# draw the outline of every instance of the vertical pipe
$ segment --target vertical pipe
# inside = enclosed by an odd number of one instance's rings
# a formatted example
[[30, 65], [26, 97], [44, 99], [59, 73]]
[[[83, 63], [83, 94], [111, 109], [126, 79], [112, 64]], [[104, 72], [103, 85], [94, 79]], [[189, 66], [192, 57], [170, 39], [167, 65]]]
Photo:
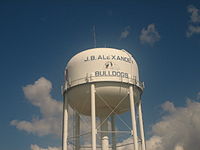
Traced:
[[140, 133], [141, 138], [142, 150], [146, 150], [145, 144], [144, 131], [143, 123], [142, 112], [142, 108], [141, 99], [138, 104], [138, 109], [139, 119]]
[[109, 150], [109, 140], [108, 136], [103, 136], [102, 141], [102, 150]]
[[63, 95], [63, 121], [62, 136], [62, 150], [67, 150], [67, 143], [68, 129], [68, 107], [67, 96], [65, 96], [66, 92], [64, 92]]
[[101, 142], [102, 146], [102, 150], [108, 150], [109, 149], [109, 145], [108, 130], [108, 119], [105, 118], [107, 117], [100, 117], [101, 131], [104, 131], [102, 132], [101, 133], [101, 140], [102, 144]]
[[132, 125], [133, 138], [134, 144], [134, 150], [138, 150], [138, 146], [137, 131], [136, 123], [135, 108], [135, 104], [134, 100], [133, 87], [134, 86], [130, 85], [129, 90], [130, 104], [131, 115]]
[[75, 144], [75, 150], [79, 150], [80, 148], [80, 117], [78, 113], [76, 111], [75, 118], [75, 137], [76, 135]]
[[115, 128], [115, 116], [114, 113], [111, 117], [111, 123], [112, 137], [112, 150], [116, 150], [116, 141]]
[[96, 119], [95, 104], [95, 85], [93, 84], [91, 84], [91, 115], [92, 119], [91, 117], [92, 132], [92, 150], [96, 150]]

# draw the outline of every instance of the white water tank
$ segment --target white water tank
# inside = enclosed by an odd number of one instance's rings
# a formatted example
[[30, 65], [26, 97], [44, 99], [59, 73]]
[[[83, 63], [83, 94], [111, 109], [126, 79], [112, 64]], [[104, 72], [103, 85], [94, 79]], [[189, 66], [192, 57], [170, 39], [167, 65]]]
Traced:
[[93, 48], [81, 52], [71, 58], [67, 65], [65, 72], [65, 85], [63, 89], [67, 91], [66, 95], [69, 105], [80, 113], [86, 115], [91, 115], [90, 84], [93, 83], [95, 84], [96, 96], [96, 115], [102, 117], [100, 116], [105, 116], [111, 113], [113, 109], [118, 114], [128, 111], [130, 108], [128, 94], [130, 84], [134, 85], [134, 91], [135, 103], [137, 103], [143, 90], [143, 84], [139, 80], [138, 66], [135, 60], [130, 53], [124, 50], [120, 50], [111, 48]]

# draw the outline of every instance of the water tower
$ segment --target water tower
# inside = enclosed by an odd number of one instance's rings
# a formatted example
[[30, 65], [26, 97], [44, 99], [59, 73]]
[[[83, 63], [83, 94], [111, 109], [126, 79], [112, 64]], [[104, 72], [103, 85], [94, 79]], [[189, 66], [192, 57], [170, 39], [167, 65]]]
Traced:
[[[112, 48], [93, 48], [81, 52], [76, 55], [69, 61], [65, 70], [65, 83], [63, 87], [64, 106], [63, 113], [63, 141], [62, 150], [68, 150], [68, 124], [70, 120], [68, 118], [68, 106], [69, 106], [78, 113], [91, 117], [91, 128], [90, 132], [91, 138], [91, 150], [97, 150], [97, 133], [101, 133], [101, 141], [100, 148], [104, 150], [112, 149], [117, 150], [115, 135], [117, 132], [115, 125], [115, 115], [122, 114], [129, 111], [131, 115], [131, 128], [130, 132], [132, 136], [133, 142], [132, 150], [138, 150], [140, 145], [142, 150], [145, 150], [145, 142], [143, 124], [141, 102], [141, 96], [144, 86], [139, 80], [138, 66], [131, 54], [124, 50], [120, 50]], [[76, 116], [76, 120], [74, 128], [77, 136], [80, 134], [80, 118]], [[75, 148], [77, 150], [81, 149], [80, 142], [77, 138]], [[101, 129], [97, 131], [96, 122], [100, 119]], [[112, 135], [110, 140], [108, 134], [112, 134]], [[108, 123], [109, 116], [111, 121]], [[111, 126], [111, 130], [109, 130], [109, 125]], [[113, 141], [111, 145], [109, 141]]]

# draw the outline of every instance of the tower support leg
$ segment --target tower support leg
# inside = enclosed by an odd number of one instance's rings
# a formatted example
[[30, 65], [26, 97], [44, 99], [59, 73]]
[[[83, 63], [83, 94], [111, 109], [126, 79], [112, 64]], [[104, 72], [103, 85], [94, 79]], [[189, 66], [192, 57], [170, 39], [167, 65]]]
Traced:
[[109, 150], [109, 140], [108, 136], [104, 136], [102, 139], [102, 150]]
[[96, 150], [96, 115], [95, 100], [95, 85], [93, 84], [91, 84], [91, 119], [92, 133], [92, 150]]
[[129, 90], [130, 105], [131, 114], [132, 128], [133, 139], [134, 145], [134, 150], [138, 150], [138, 145], [137, 130], [136, 122], [135, 109], [135, 103], [134, 98], [133, 87], [134, 86], [130, 85]]
[[141, 141], [142, 150], [146, 150], [145, 142], [144, 133], [143, 121], [142, 114], [142, 108], [141, 99], [138, 104], [138, 108], [139, 120], [140, 131]]
[[64, 92], [63, 97], [64, 98], [63, 105], [63, 123], [62, 127], [63, 125], [62, 132], [62, 150], [67, 150], [67, 143], [68, 129], [68, 108], [67, 95], [66, 97]]

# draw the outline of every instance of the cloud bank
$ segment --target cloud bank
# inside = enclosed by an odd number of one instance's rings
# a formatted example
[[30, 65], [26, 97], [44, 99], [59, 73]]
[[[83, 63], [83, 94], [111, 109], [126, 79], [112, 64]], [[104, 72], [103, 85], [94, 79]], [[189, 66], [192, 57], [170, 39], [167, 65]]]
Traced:
[[[161, 106], [165, 114], [163, 116], [160, 120], [152, 126], [152, 135], [146, 142], [147, 150], [199, 150], [200, 146], [200, 113], [200, 102], [198, 102], [200, 93], [200, 91], [197, 95], [197, 99], [193, 101], [191, 99], [187, 99], [185, 107], [175, 107], [173, 103], [169, 101], [167, 101]], [[126, 139], [122, 142], [118, 144], [120, 145], [123, 144], [132, 143], [133, 139], [129, 138], [130, 139]], [[128, 145], [124, 147], [120, 147], [119, 150], [127, 150], [132, 149], [132, 145]]]
[[10, 124], [17, 127], [17, 129], [26, 131], [26, 132], [35, 134], [39, 136], [42, 136], [51, 134], [60, 136], [61, 132], [61, 128], [62, 110], [62, 102], [60, 102], [52, 98], [50, 94], [52, 87], [52, 83], [43, 77], [42, 77], [34, 83], [23, 87], [23, 91], [28, 101], [33, 105], [39, 108], [40, 109], [41, 117], [39, 116], [35, 118], [32, 118], [32, 121], [24, 121], [26, 120], [21, 121], [17, 120], [12, 120]]
[[152, 130], [153, 135], [147, 142], [147, 144], [148, 150], [189, 150], [187, 149], [194, 150], [199, 150], [200, 146], [200, 115], [200, 103], [196, 101], [187, 100], [187, 105], [184, 107], [175, 107], [173, 103], [168, 101], [163, 104], [162, 107], [165, 112], [166, 113], [168, 113], [162, 117], [160, 121], [153, 125]]
[[189, 13], [191, 14], [190, 19], [190, 23], [188, 27], [188, 29], [186, 33], [186, 36], [189, 37], [190, 37], [194, 34], [200, 34], [200, 10], [193, 5], [189, 5], [187, 8], [188, 13]]
[[156, 29], [155, 24], [149, 24], [146, 29], [144, 27], [141, 31], [141, 33], [139, 38], [141, 43], [144, 44], [148, 44], [152, 46], [153, 45], [160, 40], [160, 35], [158, 31]]
[[[16, 127], [19, 130], [25, 131], [32, 134], [39, 136], [55, 135], [59, 137], [61, 137], [62, 124], [62, 115], [63, 103], [59, 101], [58, 101], [51, 96], [52, 84], [50, 81], [43, 77], [41, 77], [36, 81], [32, 84], [26, 85], [23, 89], [24, 94], [26, 98], [32, 105], [37, 107], [40, 111], [40, 115], [35, 117], [30, 121], [22, 120], [12, 120], [10, 123], [11, 125]], [[91, 127], [90, 122], [90, 118], [89, 120], [87, 116], [80, 116], [81, 126], [81, 133], [90, 132]], [[68, 114], [69, 112], [69, 120], [71, 120], [69, 126], [69, 136], [72, 136], [73, 132], [73, 127], [74, 127], [72, 119], [74, 114], [73, 110], [69, 107]], [[31, 150], [60, 150], [60, 147], [54, 147], [42, 148], [39, 146], [35, 144], [31, 145]], [[84, 136], [82, 140], [85, 144], [90, 143], [90, 139], [88, 136]], [[72, 149], [71, 145], [68, 146]]]

